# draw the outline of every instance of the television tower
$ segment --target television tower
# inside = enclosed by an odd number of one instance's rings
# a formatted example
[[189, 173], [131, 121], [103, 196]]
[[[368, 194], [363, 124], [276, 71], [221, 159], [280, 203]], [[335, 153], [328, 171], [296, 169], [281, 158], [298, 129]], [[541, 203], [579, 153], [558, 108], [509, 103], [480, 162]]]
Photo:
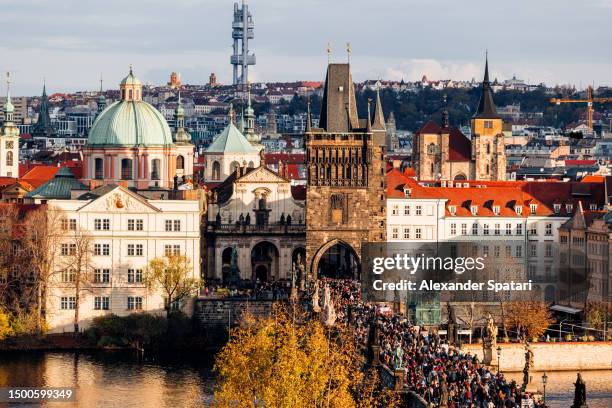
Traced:
[[248, 69], [249, 65], [255, 65], [256, 59], [254, 54], [249, 54], [249, 40], [254, 38], [254, 24], [246, 0], [242, 0], [242, 8], [239, 7], [239, 3], [234, 3], [234, 19], [232, 23], [233, 53], [231, 57], [231, 63], [233, 66], [233, 85], [246, 85], [248, 81]]

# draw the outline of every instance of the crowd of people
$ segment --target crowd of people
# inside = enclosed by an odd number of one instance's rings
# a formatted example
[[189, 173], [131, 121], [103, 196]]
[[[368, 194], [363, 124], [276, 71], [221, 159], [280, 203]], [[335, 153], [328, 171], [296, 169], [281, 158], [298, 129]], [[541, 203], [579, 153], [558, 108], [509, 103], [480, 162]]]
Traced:
[[[338, 319], [353, 326], [358, 340], [364, 344], [373, 343], [380, 346], [380, 361], [392, 369], [402, 370], [404, 374], [404, 388], [414, 392], [428, 403], [439, 407], [444, 400], [448, 408], [512, 408], [521, 407], [524, 397], [519, 385], [514, 381], [508, 381], [502, 373], [495, 373], [479, 362], [478, 357], [460, 351], [436, 334], [428, 332], [413, 324], [405, 317], [394, 313], [387, 307], [362, 302], [359, 282], [352, 280], [341, 280], [319, 279], [320, 289], [326, 285], [330, 288]], [[534, 401], [532, 407], [543, 408], [544, 404]]]

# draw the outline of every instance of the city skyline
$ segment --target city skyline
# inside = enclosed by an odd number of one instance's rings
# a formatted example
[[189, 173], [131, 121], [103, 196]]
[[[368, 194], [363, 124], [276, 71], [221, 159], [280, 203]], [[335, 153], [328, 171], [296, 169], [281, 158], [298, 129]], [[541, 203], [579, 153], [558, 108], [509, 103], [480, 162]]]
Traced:
[[[502, 80], [516, 76], [531, 83], [588, 85], [610, 85], [607, 73], [612, 72], [612, 54], [607, 46], [610, 38], [599, 31], [612, 14], [612, 2], [608, 0], [593, 0], [579, 6], [569, 1], [540, 1], [536, 5], [523, 0], [510, 4], [489, 4], [479, 0], [463, 5], [461, 9], [440, 12], [450, 4], [445, 0], [417, 1], [401, 4], [387, 0], [372, 2], [343, 0], [329, 4], [320, 0], [303, 1], [293, 4], [276, 0], [250, 0], [249, 4], [255, 21], [255, 39], [250, 46], [257, 57], [257, 64], [252, 71], [251, 80], [258, 82], [321, 80], [328, 57], [325, 50], [328, 42], [332, 45], [332, 61], [346, 62], [346, 42], [352, 45], [351, 61], [355, 81], [378, 78], [413, 81], [424, 75], [431, 79], [479, 80], [482, 75], [485, 49], [489, 49], [491, 77]], [[30, 0], [6, 4], [0, 21], [4, 28], [4, 43], [0, 48], [5, 58], [0, 64], [0, 70], [13, 72], [13, 95], [35, 95], [40, 93], [44, 76], [49, 92], [67, 92], [99, 88], [99, 75], [103, 75], [106, 89], [114, 89], [131, 64], [143, 81], [155, 84], [165, 83], [171, 71], [181, 72], [183, 83], [204, 84], [212, 71], [223, 84], [231, 83], [231, 28], [233, 1], [205, 0], [174, 1], [170, 10], [160, 0], [149, 0], [126, 4], [119, 1], [91, 4], [67, 0], [51, 4]], [[338, 15], [346, 16], [352, 24], [339, 24]]]

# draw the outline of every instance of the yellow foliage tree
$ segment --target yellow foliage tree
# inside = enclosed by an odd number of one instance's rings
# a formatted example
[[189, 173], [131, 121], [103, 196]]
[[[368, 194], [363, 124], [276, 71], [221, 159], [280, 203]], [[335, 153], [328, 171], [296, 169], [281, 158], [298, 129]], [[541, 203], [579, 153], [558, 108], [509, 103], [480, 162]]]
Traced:
[[364, 361], [362, 353], [358, 351], [354, 338], [349, 331], [340, 327], [330, 330], [323, 327], [318, 320], [306, 318], [297, 320], [284, 310], [276, 309], [269, 318], [257, 319], [247, 318], [241, 327], [234, 329], [230, 340], [217, 356], [214, 368], [219, 376], [219, 385], [215, 395], [215, 406], [220, 407], [242, 407], [291, 408], [332, 407], [344, 408], [357, 407], [368, 408], [396, 406], [397, 401], [392, 393], [375, 389], [362, 370]]
[[516, 301], [508, 303], [508, 323], [517, 330], [518, 333], [527, 337], [539, 337], [543, 335], [546, 330], [554, 321], [549, 309], [549, 303], [538, 301]]
[[10, 315], [4, 309], [0, 308], [0, 341], [14, 334], [10, 323]]

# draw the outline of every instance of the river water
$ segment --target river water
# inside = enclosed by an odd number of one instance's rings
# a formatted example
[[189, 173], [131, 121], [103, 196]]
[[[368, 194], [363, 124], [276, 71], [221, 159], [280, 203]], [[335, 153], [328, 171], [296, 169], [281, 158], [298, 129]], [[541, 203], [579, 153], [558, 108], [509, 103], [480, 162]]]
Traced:
[[[34, 405], [0, 403], [0, 407], [57, 407], [62, 408], [75, 407], [160, 408], [205, 407], [211, 404], [213, 390], [212, 355], [179, 354], [157, 358], [143, 357], [136, 353], [123, 351], [76, 352], [27, 352], [0, 353], [0, 387], [76, 387], [76, 402], [50, 403]], [[612, 408], [612, 370], [602, 371], [587, 371], [582, 373], [587, 386], [588, 404], [590, 408]], [[569, 408], [573, 399], [573, 383], [576, 377], [575, 372], [548, 372], [547, 401], [551, 408]], [[506, 373], [508, 377], [521, 381], [523, 373]], [[535, 373], [533, 378], [541, 385], [541, 373]]]

